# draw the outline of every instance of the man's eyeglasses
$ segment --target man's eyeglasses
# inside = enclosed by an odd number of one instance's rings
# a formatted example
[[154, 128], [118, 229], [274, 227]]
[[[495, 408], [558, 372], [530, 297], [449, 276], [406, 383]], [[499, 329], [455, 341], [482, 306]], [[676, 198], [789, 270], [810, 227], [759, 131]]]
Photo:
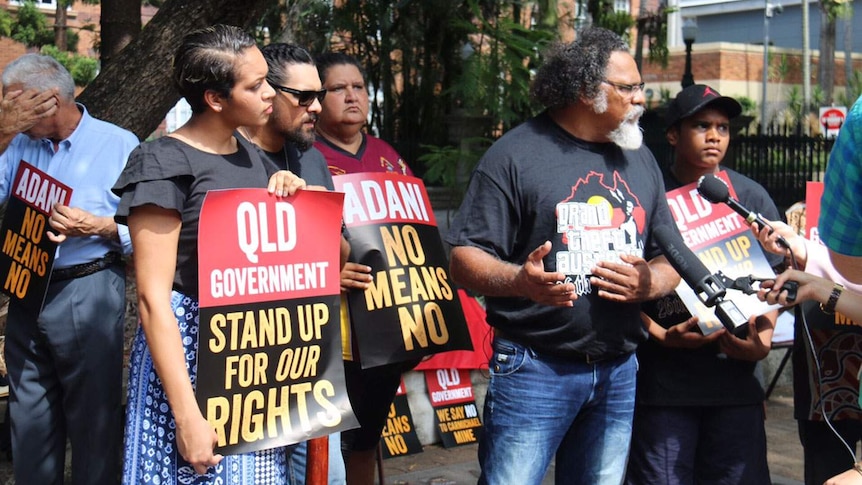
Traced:
[[318, 91], [310, 90], [299, 90], [270, 83], [273, 88], [293, 95], [297, 98], [298, 104], [303, 107], [307, 107], [314, 103], [315, 98], [321, 103], [322, 103], [327, 92], [324, 88]]
[[645, 84], [644, 82], [633, 84], [623, 84], [614, 82], [607, 80], [601, 81], [616, 88], [620, 94], [626, 97], [632, 97], [640, 91], [643, 91]]

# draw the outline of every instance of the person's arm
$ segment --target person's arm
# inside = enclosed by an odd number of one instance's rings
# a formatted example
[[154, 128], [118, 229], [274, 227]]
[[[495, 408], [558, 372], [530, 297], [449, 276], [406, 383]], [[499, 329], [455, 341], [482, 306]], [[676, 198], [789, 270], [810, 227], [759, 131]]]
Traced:
[[591, 284], [599, 289], [598, 295], [609, 300], [624, 302], [639, 302], [652, 300], [665, 295], [674, 290], [679, 283], [680, 277], [664, 256], [658, 256], [648, 262], [642, 258], [631, 255], [624, 254], [620, 257], [623, 263], [615, 263], [604, 261], [598, 262], [596, 266], [592, 271]]
[[157, 374], [161, 380], [177, 427], [177, 447], [179, 452], [194, 468], [198, 474], [205, 474], [207, 468], [218, 463], [223, 457], [212, 453], [218, 439], [216, 432], [203, 416], [197, 404], [186, 365], [182, 340], [171, 306], [170, 299], [175, 271], [181, 220], [177, 212], [152, 205], [144, 205], [133, 209], [127, 219], [134, 247], [133, 256], [136, 270], [137, 292], [141, 323]]
[[823, 485], [862, 485], [862, 471], [855, 467], [846, 471], [827, 480]]
[[478, 248], [469, 246], [457, 246], [452, 249], [450, 257], [450, 275], [456, 283], [486, 296], [497, 297], [524, 297], [538, 303], [553, 306], [573, 306], [573, 302], [577, 297], [573, 283], [563, 283], [565, 275], [558, 272], [546, 272], [542, 260], [551, 250], [551, 242], [546, 242], [531, 252], [523, 266], [503, 261]]
[[[760, 228], [756, 222], [750, 226], [752, 231], [759, 241], [763, 249], [770, 252], [788, 257], [792, 254], [798, 267], [795, 269], [805, 269], [808, 259], [808, 253], [806, 239], [798, 235], [794, 229], [788, 225], [780, 221], [767, 221], [772, 228]], [[777, 242], [780, 235], [790, 246], [789, 250]], [[789, 263], [787, 267], [793, 267]]]
[[845, 255], [829, 249], [829, 256], [832, 264], [840, 275], [848, 281], [854, 284], [862, 284], [862, 257]]
[[5, 152], [14, 137], [34, 126], [40, 119], [52, 116], [57, 112], [58, 107], [57, 90], [53, 89], [44, 91], [39, 91], [32, 89], [11, 91], [7, 92], [0, 101], [0, 154]]
[[350, 254], [351, 249], [349, 243], [344, 236], [341, 236], [340, 247], [340, 268], [344, 269]]
[[[772, 304], [791, 305], [807, 301], [815, 301], [821, 304], [826, 305], [836, 287], [836, 283], [821, 277], [795, 270], [788, 270], [776, 277], [775, 281], [767, 281], [762, 284], [762, 288], [758, 293], [759, 298]], [[862, 295], [850, 288], [846, 288], [841, 291], [835, 306], [836, 311], [857, 322], [862, 322]], [[787, 293], [782, 287], [788, 281], [794, 281], [798, 283], [797, 298], [791, 302], [787, 302]]]
[[49, 220], [51, 231], [47, 231], [49, 239], [56, 243], [61, 243], [68, 237], [80, 237], [97, 236], [107, 240], [120, 242], [118, 227], [113, 217], [97, 216], [85, 210], [60, 204], [54, 204]]

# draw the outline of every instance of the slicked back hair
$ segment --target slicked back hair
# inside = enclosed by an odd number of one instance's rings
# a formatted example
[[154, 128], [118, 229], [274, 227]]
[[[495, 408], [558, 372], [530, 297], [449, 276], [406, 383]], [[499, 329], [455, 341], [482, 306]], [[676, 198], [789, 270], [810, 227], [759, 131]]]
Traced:
[[290, 80], [286, 68], [290, 65], [303, 64], [316, 65], [313, 57], [303, 48], [292, 44], [282, 43], [274, 43], [263, 47], [262, 52], [268, 65], [267, 81], [273, 85], [286, 85]]
[[194, 114], [202, 113], [206, 107], [204, 96], [206, 91], [211, 90], [227, 98], [236, 81], [235, 65], [237, 57], [243, 55], [245, 50], [256, 45], [254, 39], [247, 33], [237, 27], [218, 24], [191, 33], [185, 36], [175, 55], [173, 63], [173, 80], [178, 91], [187, 100]]
[[326, 75], [329, 68], [338, 65], [351, 65], [356, 67], [360, 73], [367, 86], [367, 75], [365, 70], [359, 60], [354, 57], [344, 53], [338, 52], [329, 52], [317, 56], [315, 58], [321, 82], [325, 85], [326, 81]]
[[547, 108], [559, 108], [575, 103], [579, 98], [594, 99], [599, 92], [599, 86], [605, 78], [609, 58], [613, 52], [629, 52], [629, 46], [621, 37], [609, 30], [597, 27], [584, 29], [575, 42], [569, 43], [555, 43], [545, 55], [545, 60], [538, 70], [530, 92], [535, 100]]
[[67, 101], [73, 102], [75, 98], [75, 87], [73, 79], [69, 71], [51, 56], [36, 54], [25, 54], [8, 64], [2, 74], [2, 85], [7, 86], [14, 84], [21, 84], [24, 89], [34, 89], [38, 91], [46, 91], [54, 88], [58, 89], [60, 97]]

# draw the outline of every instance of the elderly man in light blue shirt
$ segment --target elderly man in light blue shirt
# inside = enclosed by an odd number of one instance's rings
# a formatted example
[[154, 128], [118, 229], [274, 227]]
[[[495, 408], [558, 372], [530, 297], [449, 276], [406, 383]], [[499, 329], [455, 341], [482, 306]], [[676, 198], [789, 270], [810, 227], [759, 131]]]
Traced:
[[73, 189], [69, 205], [54, 204], [48, 222], [48, 237], [59, 245], [41, 313], [29, 310], [13, 299], [9, 308], [6, 332], [6, 350], [9, 375], [13, 462], [16, 483], [63, 484], [67, 437], [72, 446], [72, 479], [75, 484], [115, 483], [119, 473], [122, 421], [121, 405], [125, 283], [121, 254], [131, 252], [128, 229], [112, 220], [119, 200], [110, 190], [124, 166], [128, 155], [140, 141], [130, 132], [90, 116], [82, 105], [74, 103], [74, 84], [68, 71], [49, 56], [27, 54], [10, 63], [2, 74], [3, 96], [0, 106], [0, 200], [7, 201], [20, 164], [23, 160]]

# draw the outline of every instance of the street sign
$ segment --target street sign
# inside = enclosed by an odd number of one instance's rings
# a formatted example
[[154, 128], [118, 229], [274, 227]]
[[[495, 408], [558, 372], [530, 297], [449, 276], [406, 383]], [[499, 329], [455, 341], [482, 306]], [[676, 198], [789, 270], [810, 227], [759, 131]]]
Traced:
[[827, 138], [832, 138], [836, 137], [841, 127], [844, 124], [847, 108], [842, 106], [837, 107], [820, 107], [820, 122], [823, 129], [824, 136]]

